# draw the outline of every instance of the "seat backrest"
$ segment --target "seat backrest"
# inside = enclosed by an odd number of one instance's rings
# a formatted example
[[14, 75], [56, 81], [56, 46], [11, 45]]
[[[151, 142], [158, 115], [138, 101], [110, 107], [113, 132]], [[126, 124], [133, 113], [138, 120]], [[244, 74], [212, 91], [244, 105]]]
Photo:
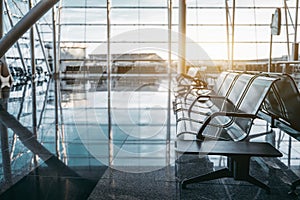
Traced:
[[[260, 76], [256, 76], [258, 77], [253, 78], [243, 94], [236, 108], [238, 113], [244, 113], [248, 114], [257, 115], [258, 112], [271, 87], [277, 79], [275, 78]], [[238, 117], [233, 119], [234, 124], [233, 122], [230, 127], [229, 125], [226, 129], [227, 132], [234, 141], [239, 141], [245, 139], [248, 135], [251, 129], [253, 122], [253, 118], [243, 117]]]
[[216, 92], [217, 92], [223, 83], [229, 73], [228, 71], [224, 71], [220, 73], [217, 78], [215, 82], [214, 81], [213, 91]]
[[[245, 74], [245, 73], [237, 76], [229, 90], [225, 101], [223, 100], [221, 104], [218, 105], [220, 109], [220, 111], [225, 112], [236, 112], [238, 108], [237, 106], [241, 104], [240, 103], [250, 87], [252, 83], [257, 76], [255, 75], [249, 74]], [[238, 141], [244, 138], [248, 134], [246, 126], [242, 123], [245, 123], [244, 118], [240, 119], [241, 118], [237, 118], [237, 119], [225, 116], [220, 116], [215, 119], [217, 124], [218, 123], [223, 124], [227, 124], [230, 126], [225, 126], [224, 128], [232, 140], [237, 141]], [[219, 138], [222, 132], [222, 128], [216, 131], [218, 136]], [[244, 126], [240, 127], [239, 127], [239, 122]], [[230, 123], [236, 121], [237, 123]], [[203, 133], [206, 134], [211, 134], [209, 133]], [[248, 122], [248, 118], [246, 122]]]
[[231, 88], [227, 97], [227, 98], [233, 105], [237, 106], [239, 101], [240, 101], [243, 95], [247, 90], [248, 87], [250, 87], [250, 85], [256, 76], [251, 74], [242, 74], [240, 75], [239, 75], [233, 84]]
[[218, 94], [216, 95], [223, 96], [227, 96], [227, 94], [231, 87], [233, 83], [237, 78], [240, 74], [235, 72], [231, 72], [227, 74], [219, 88], [216, 88], [216, 90], [213, 90]]
[[[235, 80], [232, 84], [228, 94], [227, 99], [230, 103], [223, 103], [221, 110], [224, 112], [237, 112], [245, 114], [252, 114], [252, 116], [256, 115], [260, 108], [262, 103], [271, 87], [277, 79], [275, 78], [266, 77], [252, 74], [240, 74]], [[214, 133], [205, 132], [204, 135], [208, 136], [219, 137], [223, 134], [223, 129], [225, 129], [231, 140], [238, 141], [245, 139], [248, 135], [250, 131], [253, 122], [253, 118], [245, 115], [245, 117], [235, 117], [219, 116], [214, 119], [217, 124], [221, 124], [225, 125], [223, 128], [215, 129]]]
[[197, 76], [199, 72], [199, 68], [194, 67], [190, 67], [187, 72], [187, 75], [191, 77], [196, 77]]
[[187, 72], [186, 75], [182, 74], [180, 74], [177, 78], [177, 83], [180, 85], [191, 85], [189, 84], [193, 83], [194, 79], [200, 79], [201, 77], [201, 73], [199, 68], [197, 67], [190, 67]]
[[270, 77], [258, 76], [253, 81], [249, 87], [243, 98], [243, 99], [240, 104], [240, 105], [237, 106], [240, 112], [242, 112], [256, 115], [262, 103], [266, 97], [272, 85], [273, 84], [274, 84], [277, 79], [275, 78]]
[[268, 113], [269, 113], [276, 116], [281, 118], [288, 122], [291, 126], [293, 128], [299, 131], [300, 131], [300, 94], [298, 89], [292, 77], [288, 75], [284, 74], [286, 75], [281, 75], [279, 76], [279, 80], [275, 83], [268, 94], [266, 99], [264, 102], [264, 107]]

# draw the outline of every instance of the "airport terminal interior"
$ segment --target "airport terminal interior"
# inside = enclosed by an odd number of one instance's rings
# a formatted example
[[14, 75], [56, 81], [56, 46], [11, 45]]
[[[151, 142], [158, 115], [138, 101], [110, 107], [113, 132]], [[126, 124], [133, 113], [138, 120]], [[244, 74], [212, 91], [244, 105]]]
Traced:
[[0, 21], [0, 131], [1, 135], [0, 162], [0, 200], [26, 199], [30, 200], [109, 199], [127, 200], [150, 199], [206, 199], [254, 200], [259, 199], [300, 199], [300, 76], [298, 16], [299, 0], [68, 0], [1, 0], [0, 7], [1, 16]]

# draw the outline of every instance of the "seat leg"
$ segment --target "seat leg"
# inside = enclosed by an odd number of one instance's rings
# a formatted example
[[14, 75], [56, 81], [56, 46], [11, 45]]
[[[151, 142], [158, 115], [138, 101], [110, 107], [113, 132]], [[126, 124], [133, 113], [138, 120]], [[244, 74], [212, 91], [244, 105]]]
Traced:
[[291, 186], [291, 188], [292, 192], [296, 190], [296, 187], [300, 185], [300, 179], [299, 179], [295, 181], [294, 181]]
[[270, 191], [270, 187], [265, 184], [264, 183], [249, 175], [250, 176], [245, 177], [244, 180], [250, 183], [252, 183], [252, 184], [257, 186], [261, 188], [266, 190], [269, 195]]
[[194, 177], [188, 179], [184, 179], [181, 183], [182, 188], [185, 189], [187, 184], [196, 183], [204, 181], [207, 181], [221, 178], [228, 177], [232, 177], [232, 173], [226, 168], [223, 169], [215, 171], [202, 175]]

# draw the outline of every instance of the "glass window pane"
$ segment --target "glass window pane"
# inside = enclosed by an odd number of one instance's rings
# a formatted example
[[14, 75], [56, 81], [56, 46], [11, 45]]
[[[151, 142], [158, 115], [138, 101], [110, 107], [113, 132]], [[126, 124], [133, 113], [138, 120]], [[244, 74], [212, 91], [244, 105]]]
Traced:
[[106, 6], [106, 0], [63, 0], [62, 3], [63, 6], [87, 6], [85, 5], [90, 6]]
[[106, 31], [106, 27], [98, 26], [73, 26], [70, 25], [66, 26], [62, 26], [61, 29], [61, 40], [62, 42], [67, 41], [102, 41], [106, 40], [106, 35], [107, 35]]
[[132, 0], [128, 1], [120, 0], [112, 0], [112, 6], [130, 6], [134, 7], [141, 6], [167, 6], [167, 0]]
[[[97, 24], [101, 23], [106, 25], [106, 9], [94, 9], [74, 8], [64, 8], [62, 12], [61, 13], [61, 23], [65, 24], [68, 23], [75, 23], [77, 24], [82, 23], [86, 24], [86, 23], [90, 24], [94, 24], [97, 23]], [[81, 13], [78, 15], [74, 15], [74, 13]]]

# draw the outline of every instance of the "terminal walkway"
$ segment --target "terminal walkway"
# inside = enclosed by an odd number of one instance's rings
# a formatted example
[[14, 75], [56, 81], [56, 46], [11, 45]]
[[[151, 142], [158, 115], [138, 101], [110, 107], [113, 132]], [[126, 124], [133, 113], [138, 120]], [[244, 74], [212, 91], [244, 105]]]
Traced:
[[[250, 161], [251, 169], [250, 173], [258, 179], [269, 184], [272, 192], [268, 194], [263, 190], [245, 182], [226, 179], [210, 181], [191, 185], [188, 189], [182, 190], [179, 186], [179, 180], [227, 167], [226, 158], [221, 156], [208, 156], [188, 155], [180, 157], [176, 161], [175, 150], [176, 126], [171, 104], [168, 100], [168, 84], [166, 77], [160, 77], [156, 79], [134, 78], [127, 77], [129, 81], [123, 80], [116, 80], [112, 87], [109, 110], [108, 92], [104, 90], [106, 81], [99, 83], [99, 80], [67, 79], [58, 81], [43, 79], [37, 85], [37, 96], [36, 113], [38, 117], [38, 131], [37, 138], [40, 143], [53, 154], [57, 156], [69, 169], [75, 172], [78, 176], [62, 173], [61, 168], [49, 168], [47, 164], [28, 149], [10, 129], [8, 129], [8, 148], [1, 148], [1, 156], [8, 156], [10, 161], [1, 160], [1, 192], [0, 199], [21, 199], [26, 196], [30, 199], [160, 199], [298, 199], [297, 194], [289, 195], [290, 183], [299, 178], [299, 142], [276, 128], [272, 134], [255, 138], [255, 141], [268, 141], [283, 153], [283, 158], [255, 158]], [[7, 111], [15, 117], [28, 129], [32, 130], [32, 105], [31, 84], [14, 86], [2, 101], [7, 107]], [[266, 122], [259, 120], [255, 120], [250, 135], [266, 129]]]

